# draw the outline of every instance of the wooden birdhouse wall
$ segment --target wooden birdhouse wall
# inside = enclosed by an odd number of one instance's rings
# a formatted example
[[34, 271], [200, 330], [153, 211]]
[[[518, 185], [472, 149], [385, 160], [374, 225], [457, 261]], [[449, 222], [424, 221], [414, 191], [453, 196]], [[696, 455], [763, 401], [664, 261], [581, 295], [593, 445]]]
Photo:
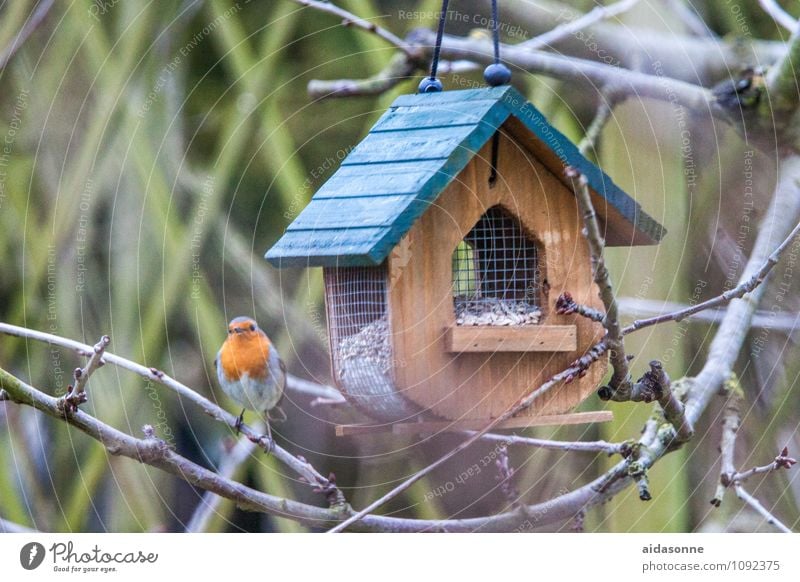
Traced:
[[[396, 387], [407, 399], [447, 419], [484, 419], [498, 416], [523, 396], [574, 361], [603, 336], [601, 326], [582, 317], [557, 315], [552, 304], [561, 292], [568, 290], [579, 303], [602, 308], [592, 277], [588, 247], [581, 233], [582, 224], [573, 193], [508, 132], [507, 123], [500, 131], [498, 172], [494, 186], [489, 185], [492, 142], [487, 143], [406, 234], [388, 258], [388, 306], [394, 356]], [[537, 244], [540, 278], [539, 297], [542, 314], [540, 323], [521, 326], [497, 326], [490, 329], [456, 325], [453, 291], [453, 251], [489, 209], [500, 204]], [[597, 389], [607, 367], [604, 359], [594, 364], [583, 378], [556, 388], [524, 413], [530, 415], [567, 413]]]

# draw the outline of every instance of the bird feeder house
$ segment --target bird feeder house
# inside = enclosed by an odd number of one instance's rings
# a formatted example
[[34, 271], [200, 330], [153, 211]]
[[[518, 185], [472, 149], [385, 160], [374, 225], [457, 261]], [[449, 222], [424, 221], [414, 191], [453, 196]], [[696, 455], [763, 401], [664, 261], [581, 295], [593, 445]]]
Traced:
[[[585, 175], [607, 246], [651, 245], [660, 241], [664, 229], [557, 130], [514, 87], [498, 87], [403, 96], [398, 98], [313, 198], [265, 257], [276, 267], [323, 267], [333, 376], [343, 395], [358, 409], [397, 432], [481, 427], [510, 408], [517, 400], [575, 361], [603, 336], [602, 325], [577, 315], [556, 314], [554, 300], [565, 290], [579, 303], [601, 309], [577, 202], [564, 171], [570, 165]], [[509, 427], [608, 420], [610, 411], [573, 413], [573, 409], [597, 389], [608, 364], [602, 359], [594, 363], [582, 378], [555, 388], [503, 426]]]

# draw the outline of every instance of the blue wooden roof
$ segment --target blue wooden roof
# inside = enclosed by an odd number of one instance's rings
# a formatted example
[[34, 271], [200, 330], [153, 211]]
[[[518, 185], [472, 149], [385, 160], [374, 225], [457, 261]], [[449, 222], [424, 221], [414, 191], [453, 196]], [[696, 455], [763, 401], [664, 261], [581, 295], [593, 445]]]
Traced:
[[277, 267], [300, 266], [366, 266], [380, 264], [443, 190], [464, 168], [473, 156], [509, 118], [515, 117], [548, 154], [543, 163], [563, 180], [563, 166], [572, 165], [585, 174], [591, 188], [606, 204], [596, 204], [597, 214], [606, 223], [607, 244], [655, 244], [665, 232], [662, 226], [649, 216], [599, 168], [580, 154], [572, 142], [548, 123], [542, 114], [511, 86], [400, 96], [378, 121], [366, 137], [343, 161], [340, 167], [316, 193], [309, 204], [289, 226], [284, 235], [266, 254], [268, 261]]

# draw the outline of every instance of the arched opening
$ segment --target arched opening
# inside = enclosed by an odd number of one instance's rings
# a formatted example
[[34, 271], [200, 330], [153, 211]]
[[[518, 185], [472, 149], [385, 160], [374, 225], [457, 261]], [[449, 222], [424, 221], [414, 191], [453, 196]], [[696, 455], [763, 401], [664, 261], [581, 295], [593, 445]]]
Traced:
[[526, 234], [518, 220], [504, 208], [498, 205], [489, 209], [480, 219], [454, 250], [452, 258], [452, 275], [454, 306], [457, 325], [485, 325], [508, 326], [539, 324], [542, 316], [541, 301], [541, 284], [542, 280], [541, 255], [536, 240]]

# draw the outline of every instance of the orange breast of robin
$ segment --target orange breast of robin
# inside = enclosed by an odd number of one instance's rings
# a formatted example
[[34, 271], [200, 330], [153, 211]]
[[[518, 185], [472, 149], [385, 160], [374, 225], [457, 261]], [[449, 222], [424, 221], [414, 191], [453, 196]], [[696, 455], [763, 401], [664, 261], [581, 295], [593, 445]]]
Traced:
[[219, 360], [219, 364], [227, 378], [232, 381], [238, 381], [244, 374], [248, 374], [251, 378], [260, 379], [266, 379], [268, 372], [267, 364], [269, 356], [270, 344], [266, 337], [256, 334], [233, 334], [227, 338], [222, 347]]

